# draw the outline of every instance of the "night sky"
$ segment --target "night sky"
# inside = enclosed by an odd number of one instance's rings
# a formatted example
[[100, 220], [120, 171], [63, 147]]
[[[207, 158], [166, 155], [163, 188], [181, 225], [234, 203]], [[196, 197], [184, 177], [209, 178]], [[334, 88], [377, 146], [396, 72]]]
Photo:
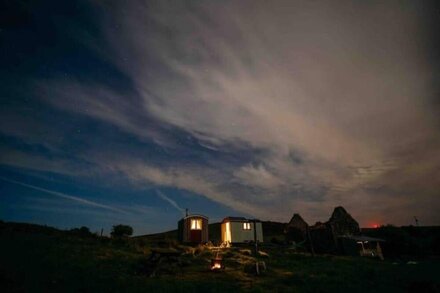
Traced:
[[327, 220], [335, 206], [343, 205], [363, 227], [378, 224], [410, 225], [416, 215], [421, 225], [440, 225], [440, 84], [439, 7], [428, 1], [1, 1], [0, 14], [0, 220], [52, 225], [62, 229], [85, 226], [96, 232], [102, 228], [108, 233], [113, 224], [129, 224], [137, 235], [175, 229], [186, 208], [191, 212], [205, 214], [213, 223], [227, 216], [241, 216], [287, 222], [295, 211], [310, 223]]

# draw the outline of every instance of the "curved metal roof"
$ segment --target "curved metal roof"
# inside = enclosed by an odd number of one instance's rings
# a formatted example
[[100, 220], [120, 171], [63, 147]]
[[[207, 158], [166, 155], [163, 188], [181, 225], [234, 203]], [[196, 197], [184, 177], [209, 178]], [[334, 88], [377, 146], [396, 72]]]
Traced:
[[231, 216], [224, 218], [222, 221], [222, 223], [231, 222], [254, 222], [252, 221], [260, 222], [260, 220], [256, 219], [247, 219], [243, 217], [229, 217]]
[[203, 218], [207, 220], [209, 219], [208, 217], [200, 214], [193, 214], [183, 217], [183, 219], [194, 218]]

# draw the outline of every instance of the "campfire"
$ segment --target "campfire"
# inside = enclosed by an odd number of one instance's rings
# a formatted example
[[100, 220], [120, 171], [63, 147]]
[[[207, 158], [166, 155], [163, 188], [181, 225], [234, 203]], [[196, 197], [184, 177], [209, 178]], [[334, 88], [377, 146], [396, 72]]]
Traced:
[[216, 271], [224, 269], [224, 266], [222, 258], [218, 257], [217, 257], [213, 259], [211, 259], [211, 269], [212, 271]]
[[218, 271], [226, 269], [222, 258], [219, 256], [220, 248], [217, 248], [217, 250], [215, 258], [211, 259], [211, 267], [210, 265], [211, 271]]

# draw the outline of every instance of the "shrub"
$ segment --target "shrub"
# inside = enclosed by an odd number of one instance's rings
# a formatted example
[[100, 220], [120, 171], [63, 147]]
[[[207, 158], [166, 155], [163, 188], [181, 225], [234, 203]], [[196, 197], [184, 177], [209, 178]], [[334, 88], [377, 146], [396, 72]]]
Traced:
[[117, 225], [113, 226], [111, 233], [111, 236], [114, 238], [121, 238], [131, 236], [133, 233], [133, 229], [131, 226], [119, 224], [120, 225]]
[[79, 228], [74, 228], [70, 230], [71, 233], [82, 237], [88, 237], [93, 235], [88, 227], [84, 226], [83, 226]]

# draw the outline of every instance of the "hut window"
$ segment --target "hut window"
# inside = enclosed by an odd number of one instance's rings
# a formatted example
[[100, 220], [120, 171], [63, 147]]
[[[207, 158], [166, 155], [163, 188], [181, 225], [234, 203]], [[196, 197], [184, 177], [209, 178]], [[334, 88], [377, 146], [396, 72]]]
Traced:
[[191, 219], [191, 230], [201, 230], [202, 228], [202, 220], [200, 219]]
[[243, 229], [246, 230], [251, 230], [251, 223], [243, 223]]

